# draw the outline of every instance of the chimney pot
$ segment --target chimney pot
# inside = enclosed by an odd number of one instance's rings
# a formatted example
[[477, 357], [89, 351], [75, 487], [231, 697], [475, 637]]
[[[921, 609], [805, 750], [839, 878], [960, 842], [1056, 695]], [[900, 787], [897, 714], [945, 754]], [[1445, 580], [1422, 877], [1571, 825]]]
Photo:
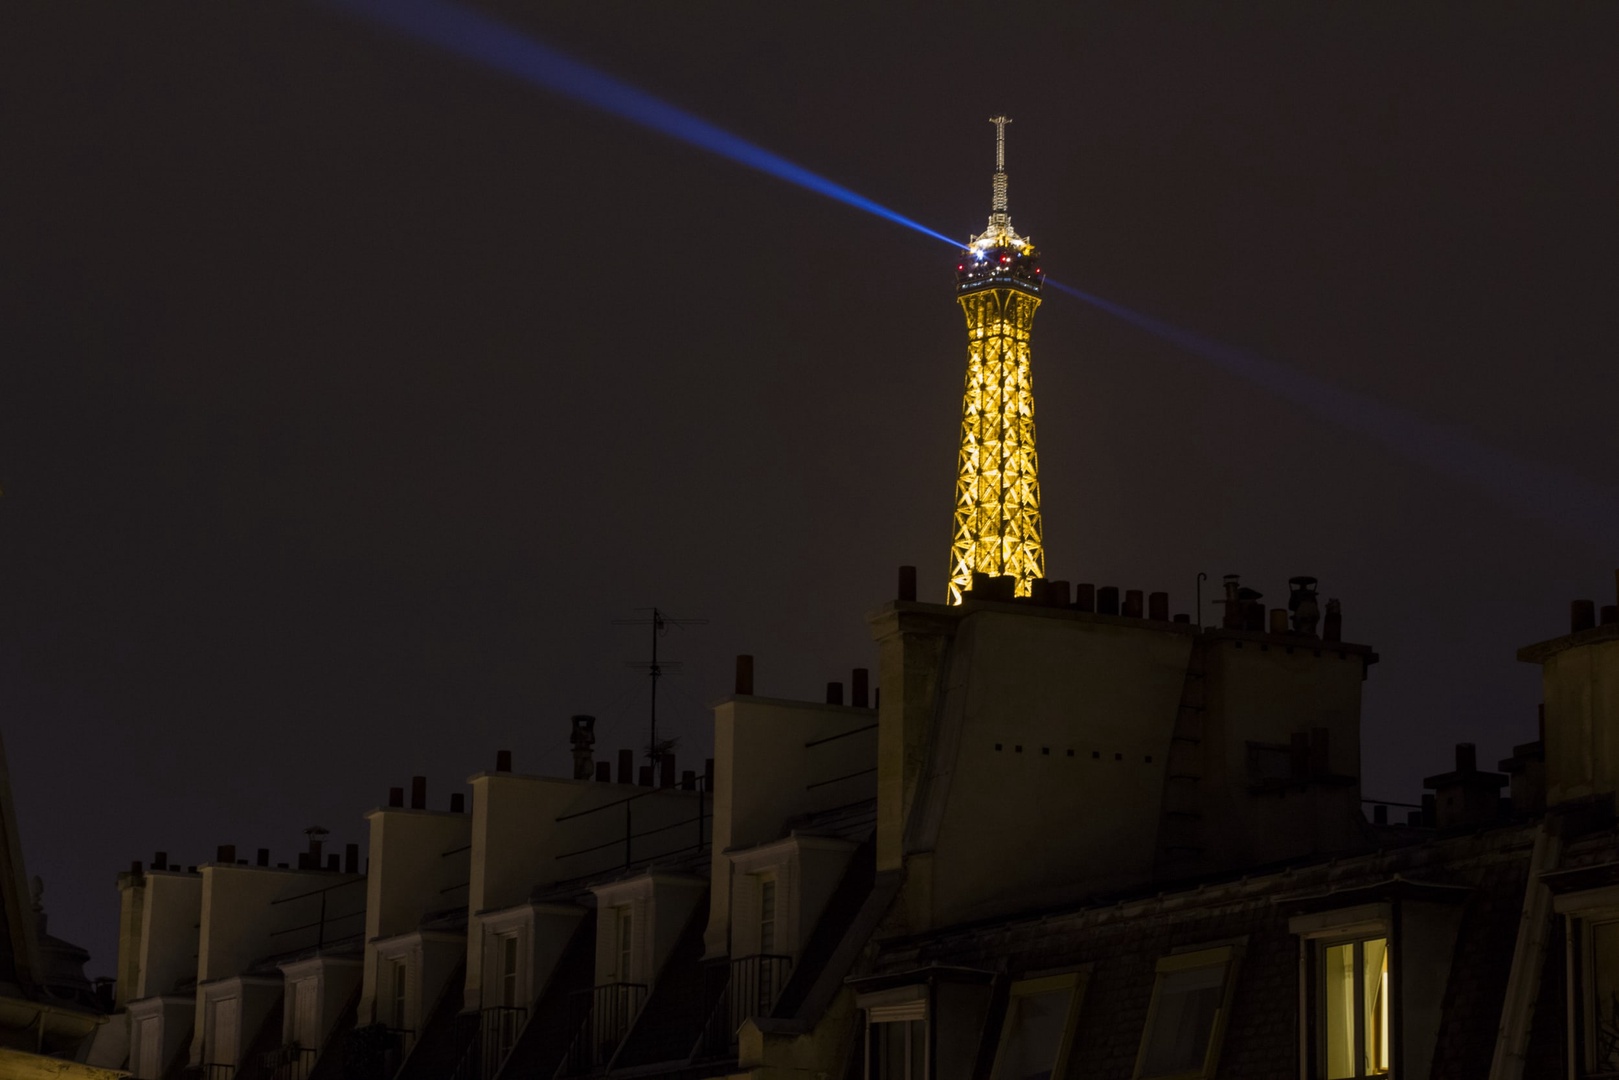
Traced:
[[1047, 606], [1066, 608], [1070, 605], [1071, 583], [1066, 580], [1053, 580], [1046, 583], [1044, 602]]
[[913, 602], [917, 599], [917, 570], [915, 566], [906, 565], [898, 567], [898, 600]]
[[344, 860], [344, 872], [351, 874], [357, 873], [359, 869], [359, 847], [357, 843], [349, 843], [345, 845]]
[[508, 773], [512, 771], [512, 751], [508, 749], [497, 751], [497, 757], [495, 771]]
[[256, 851], [256, 865], [260, 867], [269, 867], [270, 863], [270, 849], [261, 848]]
[[427, 777], [418, 775], [411, 778], [411, 797], [410, 808], [415, 809], [426, 809], [427, 803], [427, 796], [426, 791]]
[[735, 683], [735, 695], [740, 696], [752, 696], [754, 692], [754, 657], [749, 654], [739, 654], [736, 658]]
[[595, 779], [597, 782], [610, 783], [612, 779], [612, 766], [610, 762], [606, 761], [596, 762], [595, 769]]
[[465, 813], [465, 804], [464, 793], [460, 792], [455, 792], [450, 795], [449, 805], [450, 813]]
[[1114, 616], [1119, 615], [1119, 591], [1117, 587], [1109, 586], [1103, 586], [1097, 590], [1096, 601], [1096, 610], [1098, 614]]
[[623, 784], [632, 784], [634, 780], [634, 766], [633, 751], [629, 749], [619, 749], [618, 754], [618, 783]]
[[1161, 622], [1169, 621], [1169, 597], [1167, 592], [1154, 592], [1148, 595], [1148, 619]]
[[215, 862], [225, 864], [234, 864], [236, 860], [234, 845], [218, 845], [216, 852]]
[[1342, 618], [1340, 601], [1334, 597], [1327, 601], [1323, 623], [1322, 639], [1331, 642], [1339, 642], [1342, 638]]
[[852, 670], [851, 687], [851, 703], [854, 707], [863, 708], [869, 707], [869, 671], [865, 668], [856, 668]]
[[144, 869], [144, 864], [138, 859], [131, 861], [129, 874], [137, 877], [141, 875]]
[[1144, 594], [1142, 590], [1125, 590], [1122, 611], [1124, 617], [1140, 619], [1144, 614]]
[[1584, 599], [1571, 601], [1571, 632], [1576, 633], [1591, 629], [1595, 626], [1595, 610], [1593, 601]]
[[826, 703], [830, 705], [836, 705], [841, 706], [843, 703], [843, 684], [840, 682], [828, 682], [826, 686]]
[[163, 851], [158, 851], [154, 853], [153, 861], [151, 865], [152, 869], [161, 870], [167, 870], [167, 853]]
[[661, 774], [659, 780], [659, 786], [663, 788], [674, 788], [676, 781], [676, 759], [673, 753], [664, 753], [660, 758]]
[[1269, 610], [1269, 622], [1268, 633], [1275, 635], [1285, 635], [1288, 631], [1289, 618], [1286, 608], [1274, 608]]
[[404, 791], [403, 787], [392, 787], [389, 789], [388, 806], [391, 808], [402, 808], [404, 805]]

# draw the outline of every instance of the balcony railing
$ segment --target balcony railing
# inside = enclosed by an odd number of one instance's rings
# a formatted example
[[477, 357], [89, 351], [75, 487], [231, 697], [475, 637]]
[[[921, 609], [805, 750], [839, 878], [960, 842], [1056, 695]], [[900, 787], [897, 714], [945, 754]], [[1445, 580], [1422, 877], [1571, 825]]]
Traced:
[[384, 1075], [390, 1077], [396, 1075], [404, 1063], [414, 1045], [416, 1032], [411, 1029], [391, 1027], [385, 1029], [390, 1041], [384, 1052]]
[[713, 1002], [697, 1053], [704, 1059], [726, 1057], [735, 1051], [737, 1032], [747, 1019], [768, 1015], [785, 985], [792, 966], [791, 957], [783, 955], [758, 954], [732, 959], [724, 973], [723, 985], [710, 994]]
[[479, 1032], [466, 1047], [453, 1075], [453, 1080], [492, 1080], [499, 1072], [515, 1045], [527, 1021], [527, 1008], [513, 1006], [490, 1006], [479, 1011]]
[[576, 1036], [570, 1047], [561, 1075], [576, 1076], [588, 1074], [606, 1067], [625, 1037], [644, 1003], [648, 988], [645, 984], [613, 983], [575, 992], [569, 999]]
[[308, 1080], [318, 1057], [318, 1050], [305, 1048], [294, 1043], [281, 1046], [266, 1052], [260, 1060], [260, 1074], [270, 1080]]
[[201, 1067], [204, 1080], [233, 1080], [237, 1070], [235, 1065], [227, 1063], [204, 1063]]

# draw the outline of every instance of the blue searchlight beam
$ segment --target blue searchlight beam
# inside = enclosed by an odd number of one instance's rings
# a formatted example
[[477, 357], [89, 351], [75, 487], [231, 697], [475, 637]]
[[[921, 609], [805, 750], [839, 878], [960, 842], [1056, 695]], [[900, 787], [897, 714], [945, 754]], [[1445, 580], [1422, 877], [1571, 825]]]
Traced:
[[467, 8], [434, 0], [327, 0], [334, 5], [422, 41], [479, 62], [547, 90], [893, 222], [960, 249], [961, 243], [672, 105], [519, 33], [505, 24]]
[[[1605, 545], [1619, 544], [1619, 509], [1613, 488], [1603, 488], [1479, 443], [1460, 431], [1423, 421], [1377, 400], [1332, 385], [1244, 350], [1212, 341], [1085, 291], [1048, 279], [1045, 284], [1215, 364], [1222, 369], [1500, 501], [1511, 507]], [[962, 243], [537, 41], [486, 15], [442, 0], [324, 0], [328, 4], [549, 91], [908, 228], [961, 250]]]

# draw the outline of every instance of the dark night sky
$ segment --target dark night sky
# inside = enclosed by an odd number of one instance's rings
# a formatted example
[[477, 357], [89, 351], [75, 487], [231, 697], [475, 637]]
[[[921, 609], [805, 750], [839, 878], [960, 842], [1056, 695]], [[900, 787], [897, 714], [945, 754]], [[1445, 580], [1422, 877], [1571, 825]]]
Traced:
[[[117, 870], [157, 849], [194, 864], [226, 842], [288, 858], [311, 822], [363, 841], [362, 812], [422, 771], [434, 805], [507, 746], [523, 772], [564, 770], [568, 714], [596, 712], [605, 751], [645, 738], [641, 633], [612, 623], [651, 603], [710, 623], [670, 633], [666, 653], [686, 660], [666, 699], [687, 766], [709, 751], [705, 704], [725, 692], [733, 653], [757, 653], [760, 693], [805, 697], [875, 656], [862, 615], [892, 595], [894, 566], [918, 563], [925, 595], [942, 596], [964, 350], [949, 250], [932, 240], [306, 4], [39, 3], [7, 5], [0, 27], [0, 716], [30, 873], [45, 876], [53, 929], [113, 963]], [[984, 228], [995, 112], [1009, 112], [1012, 212], [1055, 276], [1618, 494], [1614, 298], [1619, 285], [1619, 6], [1605, 5], [1131, 5], [1126, 13], [1045, 3], [881, 11], [820, 5], [588, 3], [505, 4], [502, 14], [535, 35], [953, 236]], [[1410, 801], [1463, 737], [1490, 763], [1533, 735], [1539, 676], [1513, 650], [1564, 631], [1571, 596], [1611, 597], [1619, 551], [1454, 482], [1065, 297], [1052, 296], [1035, 324], [1035, 377], [1050, 576], [1168, 591], [1188, 611], [1195, 573], [1239, 572], [1275, 602], [1292, 573], [1313, 573], [1344, 606], [1346, 635], [1382, 651], [1366, 688], [1366, 792]]]

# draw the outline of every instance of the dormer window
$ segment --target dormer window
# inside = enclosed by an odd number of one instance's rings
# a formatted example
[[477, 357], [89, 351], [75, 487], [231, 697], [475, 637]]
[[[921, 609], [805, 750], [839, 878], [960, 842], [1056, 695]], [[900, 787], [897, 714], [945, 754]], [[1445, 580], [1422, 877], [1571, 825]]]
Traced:
[[759, 900], [759, 953], [766, 955], [774, 955], [777, 951], [777, 885], [774, 876], [762, 876], [758, 884]]
[[1135, 1074], [1138, 1080], [1153, 1078], [1199, 1080], [1215, 1075], [1240, 949], [1236, 944], [1178, 953], [1160, 958]]
[[1334, 943], [1323, 943], [1321, 956], [1324, 1080], [1354, 1080], [1358, 1078], [1387, 1076], [1391, 1067], [1390, 982], [1388, 939], [1379, 936]]
[[515, 932], [501, 936], [499, 940], [501, 963], [500, 1004], [509, 1007], [521, 1005], [519, 986], [519, 937]]
[[615, 962], [613, 971], [614, 981], [625, 983], [633, 982], [634, 963], [633, 936], [633, 908], [629, 905], [613, 908]]

